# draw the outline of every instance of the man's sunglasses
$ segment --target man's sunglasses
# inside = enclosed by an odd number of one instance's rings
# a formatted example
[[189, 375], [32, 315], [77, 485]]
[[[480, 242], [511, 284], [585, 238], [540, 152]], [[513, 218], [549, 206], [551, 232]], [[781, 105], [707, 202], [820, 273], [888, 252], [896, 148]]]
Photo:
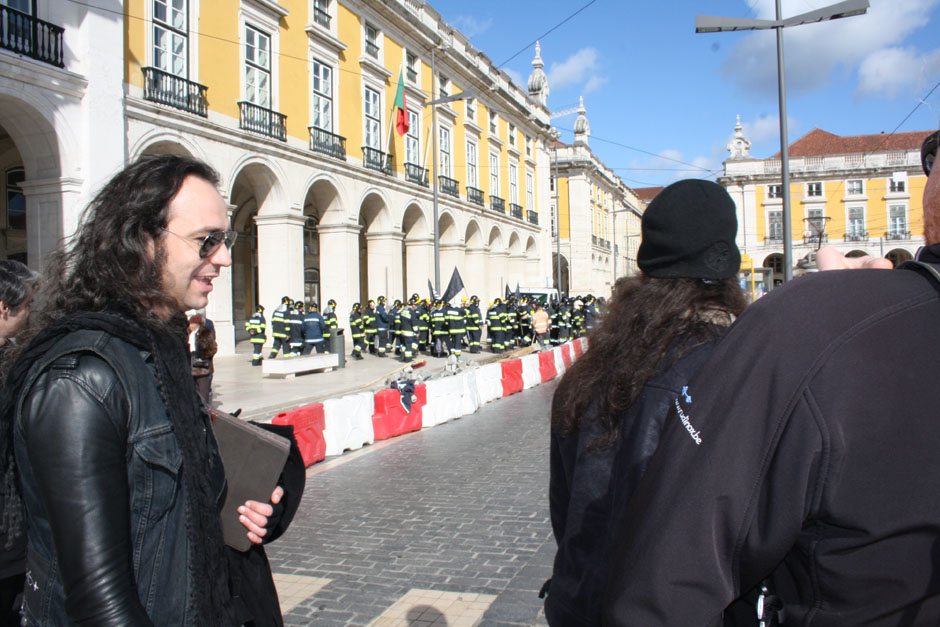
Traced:
[[940, 144], [940, 129], [927, 136], [924, 141], [921, 148], [921, 160], [923, 171], [929, 176], [937, 154], [938, 148], [938, 144]]
[[[232, 230], [225, 231], [216, 231], [209, 233], [198, 247], [198, 253], [200, 258], [206, 258], [210, 256], [223, 244], [230, 250], [233, 246], [237, 237], [237, 232]], [[194, 240], [182, 236], [163, 227], [163, 230], [178, 237], [194, 246]]]

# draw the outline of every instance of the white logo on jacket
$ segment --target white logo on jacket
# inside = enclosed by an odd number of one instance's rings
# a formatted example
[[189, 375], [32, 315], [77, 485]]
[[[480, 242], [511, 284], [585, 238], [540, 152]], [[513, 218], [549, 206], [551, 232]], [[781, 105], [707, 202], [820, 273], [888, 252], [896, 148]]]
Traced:
[[674, 401], [676, 409], [682, 423], [692, 439], [698, 445], [702, 445], [702, 440], [700, 435], [700, 431], [697, 431], [690, 422], [690, 418], [684, 412], [679, 402], [678, 397]]

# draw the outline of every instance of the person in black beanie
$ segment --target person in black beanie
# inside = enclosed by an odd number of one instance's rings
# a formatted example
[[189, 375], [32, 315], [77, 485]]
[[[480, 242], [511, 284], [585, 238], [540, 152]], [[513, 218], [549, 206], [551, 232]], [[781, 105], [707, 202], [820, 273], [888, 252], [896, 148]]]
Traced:
[[[0, 402], [0, 456], [4, 510], [0, 535], [8, 543], [27, 537], [26, 580], [22, 609], [23, 624], [225, 626], [246, 623], [244, 612], [233, 600], [219, 512], [226, 483], [206, 404], [200, 400], [191, 374], [184, 310], [204, 308], [220, 269], [231, 264], [229, 250], [236, 236], [229, 228], [226, 203], [216, 189], [218, 175], [203, 162], [177, 155], [144, 156], [111, 179], [93, 200], [72, 243], [50, 256], [23, 339], [4, 366], [6, 378]], [[250, 541], [260, 543], [282, 492], [278, 487], [270, 503], [246, 502], [239, 510]]]
[[735, 242], [737, 227], [735, 205], [723, 187], [705, 180], [683, 180], [666, 187], [649, 205], [642, 218], [642, 242], [637, 256], [641, 275], [618, 280], [604, 316], [588, 335], [590, 349], [566, 372], [555, 393], [552, 406], [549, 498], [552, 524], [557, 546], [552, 577], [546, 584], [545, 614], [550, 625], [599, 625], [601, 602], [609, 566], [610, 548], [618, 539], [608, 533], [624, 515], [626, 504], [658, 442], [660, 431], [670, 404], [725, 330], [746, 305], [736, 277], [741, 257]]

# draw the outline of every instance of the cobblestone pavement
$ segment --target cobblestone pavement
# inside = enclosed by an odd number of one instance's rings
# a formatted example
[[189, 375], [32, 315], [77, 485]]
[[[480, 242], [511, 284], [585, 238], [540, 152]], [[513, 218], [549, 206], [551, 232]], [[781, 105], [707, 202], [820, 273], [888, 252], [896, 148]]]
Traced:
[[550, 401], [556, 384], [549, 383], [489, 404], [471, 416], [366, 448], [309, 468], [304, 501], [287, 534], [267, 548], [280, 593], [286, 625], [545, 625], [538, 590], [550, 575], [554, 549], [547, 504], [549, 442], [548, 433]]

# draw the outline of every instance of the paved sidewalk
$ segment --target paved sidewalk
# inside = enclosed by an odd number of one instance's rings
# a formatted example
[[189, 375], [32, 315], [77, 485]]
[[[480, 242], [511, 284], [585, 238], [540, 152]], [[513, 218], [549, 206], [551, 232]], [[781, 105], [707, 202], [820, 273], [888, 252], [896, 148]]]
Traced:
[[550, 382], [486, 405], [476, 413], [435, 427], [387, 440], [310, 467], [303, 503], [286, 535], [267, 547], [279, 592], [286, 625], [293, 627], [359, 625], [398, 627], [481, 627], [546, 625], [537, 591], [550, 575], [555, 549], [548, 512], [549, 407], [556, 383]]
[[[329, 372], [317, 372], [299, 375], [290, 379], [262, 375], [262, 368], [251, 366], [251, 345], [247, 340], [237, 344], [235, 355], [214, 358], [213, 403], [221, 409], [229, 412], [242, 408], [242, 418], [266, 421], [278, 413], [306, 404], [370, 389], [376, 390], [385, 387], [386, 376], [405, 365], [393, 356], [382, 358], [367, 354], [362, 361], [354, 360], [347, 355], [345, 368], [339, 368]], [[415, 357], [416, 361], [427, 360], [422, 370], [439, 372], [443, 370], [448, 360], [421, 355]], [[484, 361], [496, 357], [490, 352], [474, 354], [464, 351], [461, 360]]]

